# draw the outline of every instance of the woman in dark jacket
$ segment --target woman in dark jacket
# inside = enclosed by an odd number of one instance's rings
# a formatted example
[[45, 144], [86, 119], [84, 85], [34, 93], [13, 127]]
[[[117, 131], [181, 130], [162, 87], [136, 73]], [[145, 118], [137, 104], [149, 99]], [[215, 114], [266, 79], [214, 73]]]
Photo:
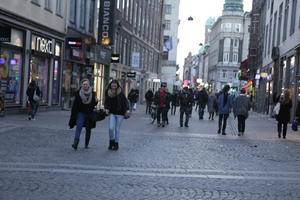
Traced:
[[87, 128], [86, 129], [85, 146], [85, 148], [88, 148], [89, 143], [91, 134], [91, 129], [96, 127], [96, 122], [93, 118], [93, 113], [94, 107], [98, 104], [98, 100], [96, 99], [95, 94], [92, 90], [90, 83], [88, 79], [83, 79], [81, 82], [81, 89], [75, 93], [75, 99], [72, 107], [70, 120], [69, 123], [70, 128], [73, 128], [76, 124], [76, 128], [74, 142], [72, 146], [76, 151], [77, 149], [81, 132], [83, 127]]
[[112, 80], [109, 84], [107, 89], [105, 93], [105, 100], [104, 104], [106, 111], [107, 114], [109, 114], [109, 136], [110, 138], [108, 150], [118, 150], [119, 146], [119, 140], [120, 130], [121, 124], [124, 118], [124, 116], [128, 116], [130, 112], [129, 111], [129, 105], [128, 101], [123, 92], [117, 80]]
[[283, 125], [283, 139], [287, 138], [286, 137], [287, 128], [287, 124], [290, 122], [290, 111], [292, 107], [292, 104], [290, 92], [287, 88], [284, 92], [284, 94], [283, 98], [280, 102], [280, 108], [279, 113], [276, 117], [277, 122], [278, 120], [278, 126], [277, 124], [278, 130], [278, 138], [282, 137], [281, 136], [282, 128]]
[[[35, 120], [35, 116], [39, 105], [39, 100], [41, 96], [41, 93], [39, 88], [34, 80], [32, 80], [29, 85], [26, 92], [30, 106], [29, 112], [28, 115], [28, 120]], [[36, 96], [38, 97], [33, 97]]]

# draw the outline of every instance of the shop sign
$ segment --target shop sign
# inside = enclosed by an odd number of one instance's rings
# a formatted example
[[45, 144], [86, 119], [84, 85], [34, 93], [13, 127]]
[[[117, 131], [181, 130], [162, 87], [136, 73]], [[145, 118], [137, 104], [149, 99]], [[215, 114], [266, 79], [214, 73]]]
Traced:
[[67, 45], [70, 47], [81, 47], [82, 45], [82, 39], [80, 38], [68, 38], [67, 41]]
[[158, 83], [160, 82], [160, 79], [153, 79], [153, 82]]
[[99, 45], [96, 45], [95, 50], [95, 58], [96, 62], [100, 62], [99, 63], [108, 65], [111, 61], [111, 51], [108, 49], [104, 48]]
[[260, 80], [261, 76], [260, 74], [256, 74], [255, 76], [255, 80]]
[[127, 72], [127, 77], [130, 78], [136, 78], [136, 72]]
[[111, 54], [111, 63], [119, 63], [120, 59], [120, 54]]
[[11, 27], [6, 25], [0, 25], [0, 42], [11, 42]]
[[268, 77], [268, 73], [264, 72], [263, 72], [260, 74], [261, 78], [266, 79]]
[[99, 24], [98, 33], [99, 43], [103, 45], [112, 45], [113, 43], [113, 37], [114, 17], [114, 0], [102, 0], [101, 2], [100, 0], [99, 17]]
[[37, 36], [33, 37], [34, 39], [35, 37], [35, 43], [34, 50], [39, 51], [44, 53], [53, 54], [52, 46], [53, 46], [52, 40], [51, 40]]

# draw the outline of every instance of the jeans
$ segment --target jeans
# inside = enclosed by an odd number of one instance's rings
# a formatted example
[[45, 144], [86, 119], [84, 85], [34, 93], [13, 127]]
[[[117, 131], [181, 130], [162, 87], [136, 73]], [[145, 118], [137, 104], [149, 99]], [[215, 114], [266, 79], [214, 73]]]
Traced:
[[[222, 129], [222, 133], [225, 133], [227, 123], [227, 119], [229, 116], [229, 114], [219, 114], [219, 119], [218, 128], [218, 132], [219, 132], [221, 131], [221, 127]], [[223, 128], [222, 126], [223, 123]]]
[[34, 118], [37, 112], [37, 111], [39, 104], [38, 102], [31, 101], [29, 102], [30, 104], [30, 109], [28, 115], [32, 118]]
[[209, 119], [215, 120], [214, 119], [214, 115], [215, 113], [214, 112], [210, 112], [209, 115]]
[[[76, 124], [75, 139], [80, 139], [81, 132], [84, 125], [85, 121], [87, 117], [87, 115], [83, 113], [79, 112], [77, 115]], [[87, 128], [86, 129], [86, 137], [90, 137], [91, 131], [91, 129]]]
[[146, 114], [151, 114], [151, 106], [152, 102], [150, 101], [146, 101]]
[[278, 128], [278, 135], [280, 135], [282, 130], [282, 124], [283, 126], [283, 137], [285, 138], [286, 137], [287, 129], [287, 123], [284, 123], [278, 122], [277, 126]]
[[130, 110], [132, 113], [134, 106], [135, 103], [134, 102], [130, 102]]
[[174, 104], [172, 104], [171, 109], [171, 115], [175, 115], [176, 113], [176, 105]]
[[186, 107], [184, 108], [180, 108], [180, 126], [183, 126], [183, 117], [185, 113], [185, 126], [187, 126], [189, 121], [190, 115], [190, 109], [193, 109], [191, 108]]
[[238, 120], [238, 132], [240, 132], [244, 133], [245, 131], [245, 123], [246, 117], [242, 115], [239, 115], [237, 116]]
[[160, 124], [161, 115], [162, 115], [162, 119], [163, 125], [167, 120], [167, 113], [168, 109], [165, 107], [161, 107], [157, 108], [157, 123]]
[[204, 112], [205, 108], [205, 104], [199, 104], [198, 110], [199, 118], [199, 119], [203, 119]]
[[109, 117], [109, 132], [110, 140], [115, 140], [113, 141], [118, 142], [119, 140], [120, 133], [120, 129], [122, 122], [124, 118], [124, 117], [125, 116], [121, 115], [110, 114]]

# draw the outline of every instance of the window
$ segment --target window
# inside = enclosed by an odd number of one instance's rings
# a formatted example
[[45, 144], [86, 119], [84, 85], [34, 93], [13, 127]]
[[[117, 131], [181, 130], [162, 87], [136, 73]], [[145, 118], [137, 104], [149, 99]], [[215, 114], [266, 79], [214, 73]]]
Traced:
[[272, 15], [273, 13], [274, 1], [275, 0], [272, 0], [271, 5], [271, 10], [270, 14]]
[[282, 2], [279, 8], [279, 13], [278, 24], [277, 39], [277, 45], [278, 47], [280, 43], [281, 33], [281, 28], [282, 16], [282, 12], [283, 4]]
[[277, 21], [277, 12], [275, 12], [274, 17], [273, 33], [272, 43], [272, 47], [276, 46], [275, 45], [275, 41], [276, 29], [277, 23], [276, 25]]
[[288, 22], [289, 10], [289, 2], [290, 1], [286, 0], [285, 5], [285, 10], [284, 19], [283, 34], [283, 41], [285, 41], [287, 36], [287, 26]]
[[171, 14], [172, 12], [172, 5], [168, 4], [165, 4], [164, 7], [164, 13], [167, 14]]
[[117, 9], [119, 9], [120, 11], [121, 7], [121, 2], [120, 1], [122, 0], [117, 0]]
[[56, 0], [56, 14], [61, 15], [62, 14], [62, 10], [61, 5], [62, 7], [61, 0]]
[[95, 4], [95, 0], [91, 0], [90, 2], [90, 6], [89, 19], [89, 32], [92, 33], [93, 33], [94, 29], [94, 20]]
[[296, 16], [297, 0], [293, 0], [292, 5], [291, 21], [290, 30], [290, 35], [292, 35], [295, 31], [295, 26]]
[[272, 29], [272, 18], [270, 21], [269, 31], [268, 44], [268, 54], [270, 54], [271, 50], [271, 43]]
[[31, 0], [32, 3], [37, 5], [40, 6], [40, 0]]
[[231, 39], [229, 38], [225, 38], [224, 41], [224, 51], [229, 51], [230, 49], [230, 44], [231, 46], [230, 42], [231, 44]]
[[129, 21], [129, 15], [130, 7], [129, 2], [130, 4], [129, 0], [126, 0], [126, 20]]
[[170, 30], [171, 23], [170, 20], [165, 20], [165, 30]]
[[51, 1], [49, 0], [45, 0], [45, 9], [52, 11], [51, 10]]
[[223, 60], [223, 62], [229, 62], [229, 53], [224, 53]]
[[235, 24], [235, 27], [234, 32], [241, 32], [241, 24]]
[[231, 23], [225, 23], [221, 25], [221, 30], [225, 32], [231, 32]]
[[234, 45], [233, 46], [234, 48], [238, 48], [239, 46], [239, 39], [234, 39], [234, 44], [233, 42]]
[[236, 63], [238, 62], [238, 55], [239, 54], [235, 53], [233, 55], [233, 62]]
[[85, 24], [86, 10], [86, 0], [81, 0], [80, 9], [80, 26], [81, 28], [85, 28]]
[[76, 19], [76, 0], [71, 0], [70, 5], [70, 22], [74, 24]]
[[265, 35], [265, 39], [264, 42], [265, 40], [264, 49], [264, 57], [266, 57], [267, 48], [268, 34], [268, 24], [266, 27]]
[[222, 78], [227, 78], [227, 75], [226, 70], [222, 70]]

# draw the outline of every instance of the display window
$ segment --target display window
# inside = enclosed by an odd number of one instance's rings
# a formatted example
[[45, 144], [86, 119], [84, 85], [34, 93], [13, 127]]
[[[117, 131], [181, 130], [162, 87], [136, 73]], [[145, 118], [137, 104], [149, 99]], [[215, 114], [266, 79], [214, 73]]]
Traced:
[[30, 62], [30, 81], [33, 80], [35, 80], [41, 91], [41, 98], [42, 96], [41, 103], [42, 103], [46, 104], [48, 101], [48, 82], [49, 62], [49, 58], [45, 57], [36, 56], [32, 56], [32, 58]]
[[53, 81], [52, 85], [53, 83], [52, 94], [52, 104], [58, 104], [59, 102], [59, 81], [60, 79], [59, 78], [61, 66], [60, 68], [60, 62], [57, 60], [54, 61], [53, 74]]
[[8, 50], [3, 49], [2, 51], [1, 49], [0, 66], [0, 80], [1, 90], [5, 92], [5, 104], [8, 105], [18, 105], [20, 104], [21, 92], [21, 84], [22, 62], [22, 54], [14, 51]]

